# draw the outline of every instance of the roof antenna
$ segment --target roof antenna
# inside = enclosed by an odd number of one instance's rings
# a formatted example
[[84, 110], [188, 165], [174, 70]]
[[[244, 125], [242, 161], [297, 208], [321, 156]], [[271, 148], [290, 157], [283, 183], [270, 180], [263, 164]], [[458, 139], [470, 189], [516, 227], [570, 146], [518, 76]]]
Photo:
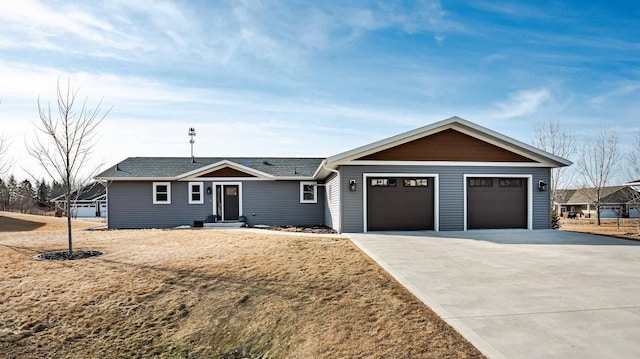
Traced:
[[195, 163], [195, 158], [193, 152], [193, 146], [195, 141], [194, 138], [196, 135], [195, 129], [192, 126], [189, 130], [188, 135], [190, 136], [190, 140], [189, 142], [191, 146], [191, 162], [194, 163]]

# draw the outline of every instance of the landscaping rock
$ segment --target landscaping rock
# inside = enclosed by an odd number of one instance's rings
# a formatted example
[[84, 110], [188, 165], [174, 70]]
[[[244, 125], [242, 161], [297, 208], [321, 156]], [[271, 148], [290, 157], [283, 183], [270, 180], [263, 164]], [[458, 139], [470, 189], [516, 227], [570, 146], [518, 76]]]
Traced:
[[35, 256], [34, 255], [34, 259], [39, 260], [53, 261], [72, 260], [88, 258], [98, 256], [104, 255], [105, 253], [101, 251], [93, 250], [81, 250], [79, 251], [73, 251], [71, 255], [66, 251], [49, 252], [41, 253]]

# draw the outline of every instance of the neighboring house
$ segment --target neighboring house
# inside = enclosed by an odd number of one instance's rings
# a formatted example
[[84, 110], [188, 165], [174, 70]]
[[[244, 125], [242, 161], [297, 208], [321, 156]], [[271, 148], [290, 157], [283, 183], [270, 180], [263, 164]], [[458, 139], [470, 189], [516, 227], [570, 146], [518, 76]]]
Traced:
[[[635, 204], [640, 194], [630, 186], [626, 185], [603, 187], [601, 190], [601, 203], [600, 218], [615, 218], [622, 217], [639, 218], [640, 214]], [[559, 190], [558, 201], [555, 205], [560, 216], [565, 218], [569, 217], [584, 218], [595, 218], [597, 214], [596, 211], [596, 192], [595, 188], [581, 188], [575, 189]]]
[[108, 193], [108, 228], [131, 228], [170, 227], [193, 223], [209, 216], [221, 221], [245, 220], [250, 225], [311, 225], [324, 224], [341, 232], [361, 232], [383, 230], [460, 230], [488, 228], [550, 229], [550, 193], [546, 190], [551, 168], [569, 166], [571, 162], [457, 117], [454, 117], [326, 158], [196, 158], [194, 163], [190, 158], [134, 157], [126, 159], [95, 177], [106, 185]]
[[[84, 187], [81, 190], [72, 192], [71, 211], [71, 217], [76, 218], [105, 217], [107, 213], [106, 188], [98, 182], [94, 182]], [[63, 214], [66, 207], [65, 195], [64, 194], [52, 199], [52, 202], [55, 204], [56, 214]]]

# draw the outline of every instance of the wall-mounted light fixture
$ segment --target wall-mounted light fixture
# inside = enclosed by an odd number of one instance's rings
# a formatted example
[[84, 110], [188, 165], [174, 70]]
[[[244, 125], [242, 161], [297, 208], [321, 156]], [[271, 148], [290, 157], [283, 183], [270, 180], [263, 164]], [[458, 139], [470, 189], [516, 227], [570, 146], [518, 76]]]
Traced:
[[349, 190], [352, 191], [356, 191], [356, 180], [350, 180], [349, 183]]
[[207, 187], [206, 191], [208, 195], [209, 194], [212, 194], [212, 189], [211, 187]]
[[543, 181], [539, 181], [538, 183], [538, 187], [539, 191], [546, 191], [547, 189], [547, 184]]

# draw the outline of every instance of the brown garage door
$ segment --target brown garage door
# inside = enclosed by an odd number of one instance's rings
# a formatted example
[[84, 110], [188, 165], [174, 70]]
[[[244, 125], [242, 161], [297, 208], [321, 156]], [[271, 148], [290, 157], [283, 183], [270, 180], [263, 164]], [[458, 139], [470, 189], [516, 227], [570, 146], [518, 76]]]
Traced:
[[527, 228], [527, 178], [467, 178], [467, 229]]
[[371, 231], [388, 230], [434, 230], [434, 182], [433, 178], [376, 177], [367, 179], [367, 230]]

